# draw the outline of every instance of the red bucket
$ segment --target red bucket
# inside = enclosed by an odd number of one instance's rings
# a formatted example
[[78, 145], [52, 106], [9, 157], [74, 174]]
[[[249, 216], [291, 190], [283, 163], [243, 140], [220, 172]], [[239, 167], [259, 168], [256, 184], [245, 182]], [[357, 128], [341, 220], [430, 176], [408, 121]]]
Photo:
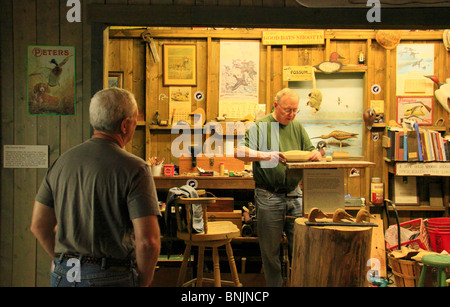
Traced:
[[450, 231], [446, 231], [438, 230], [428, 229], [429, 238], [430, 242], [431, 250], [439, 253], [445, 250], [450, 253]]
[[450, 226], [450, 218], [446, 217], [443, 217], [439, 218], [431, 218], [427, 220], [428, 225], [433, 226]]

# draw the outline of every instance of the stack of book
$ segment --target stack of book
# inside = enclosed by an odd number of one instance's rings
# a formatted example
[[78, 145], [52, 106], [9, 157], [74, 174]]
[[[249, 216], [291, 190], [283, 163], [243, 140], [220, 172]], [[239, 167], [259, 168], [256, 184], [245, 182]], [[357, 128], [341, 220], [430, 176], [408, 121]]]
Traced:
[[387, 149], [387, 154], [386, 158], [392, 161], [403, 161], [411, 162], [418, 161], [422, 162], [435, 161], [450, 161], [450, 142], [442, 137], [441, 133], [433, 130], [419, 128], [418, 124], [416, 123], [410, 128], [403, 126], [402, 128], [392, 127], [388, 128], [388, 136], [390, 145]]

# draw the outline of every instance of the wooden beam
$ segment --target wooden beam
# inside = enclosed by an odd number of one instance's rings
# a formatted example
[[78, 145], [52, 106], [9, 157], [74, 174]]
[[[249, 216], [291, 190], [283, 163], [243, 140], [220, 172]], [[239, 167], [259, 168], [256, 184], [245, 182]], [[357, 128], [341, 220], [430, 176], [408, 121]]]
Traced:
[[88, 21], [104, 23], [109, 25], [182, 26], [201, 26], [244, 27], [261, 28], [268, 27], [291, 28], [295, 27], [328, 29], [333, 28], [360, 29], [443, 29], [448, 28], [448, 17], [450, 13], [450, 8], [381, 8], [381, 22], [368, 22], [367, 17], [368, 8], [316, 8], [294, 7], [234, 7], [171, 5], [166, 6], [95, 4], [90, 4], [88, 8]]

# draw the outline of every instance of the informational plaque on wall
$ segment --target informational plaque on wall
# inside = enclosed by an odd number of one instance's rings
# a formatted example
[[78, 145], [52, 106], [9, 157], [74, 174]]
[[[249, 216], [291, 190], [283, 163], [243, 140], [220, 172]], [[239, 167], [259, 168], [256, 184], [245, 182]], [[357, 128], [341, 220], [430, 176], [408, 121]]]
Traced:
[[314, 207], [321, 209], [324, 213], [332, 213], [339, 208], [345, 208], [344, 169], [340, 168], [341, 169], [303, 169], [303, 212], [308, 213]]
[[4, 168], [48, 168], [48, 157], [49, 145], [4, 145], [3, 150], [3, 164]]

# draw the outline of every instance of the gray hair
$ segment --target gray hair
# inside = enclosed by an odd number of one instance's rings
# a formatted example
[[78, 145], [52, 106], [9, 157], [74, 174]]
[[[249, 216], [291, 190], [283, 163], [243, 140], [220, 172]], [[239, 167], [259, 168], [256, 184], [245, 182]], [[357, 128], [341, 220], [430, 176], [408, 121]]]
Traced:
[[275, 101], [278, 103], [280, 102], [282, 97], [286, 95], [292, 98], [299, 100], [299, 96], [297, 92], [295, 90], [288, 88], [284, 88], [277, 93], [275, 97]]
[[90, 122], [94, 129], [102, 132], [111, 133], [119, 133], [121, 124], [123, 119], [131, 117], [137, 108], [137, 105], [134, 94], [126, 90], [119, 88], [107, 88], [98, 92], [92, 97], [89, 108], [90, 118]]

